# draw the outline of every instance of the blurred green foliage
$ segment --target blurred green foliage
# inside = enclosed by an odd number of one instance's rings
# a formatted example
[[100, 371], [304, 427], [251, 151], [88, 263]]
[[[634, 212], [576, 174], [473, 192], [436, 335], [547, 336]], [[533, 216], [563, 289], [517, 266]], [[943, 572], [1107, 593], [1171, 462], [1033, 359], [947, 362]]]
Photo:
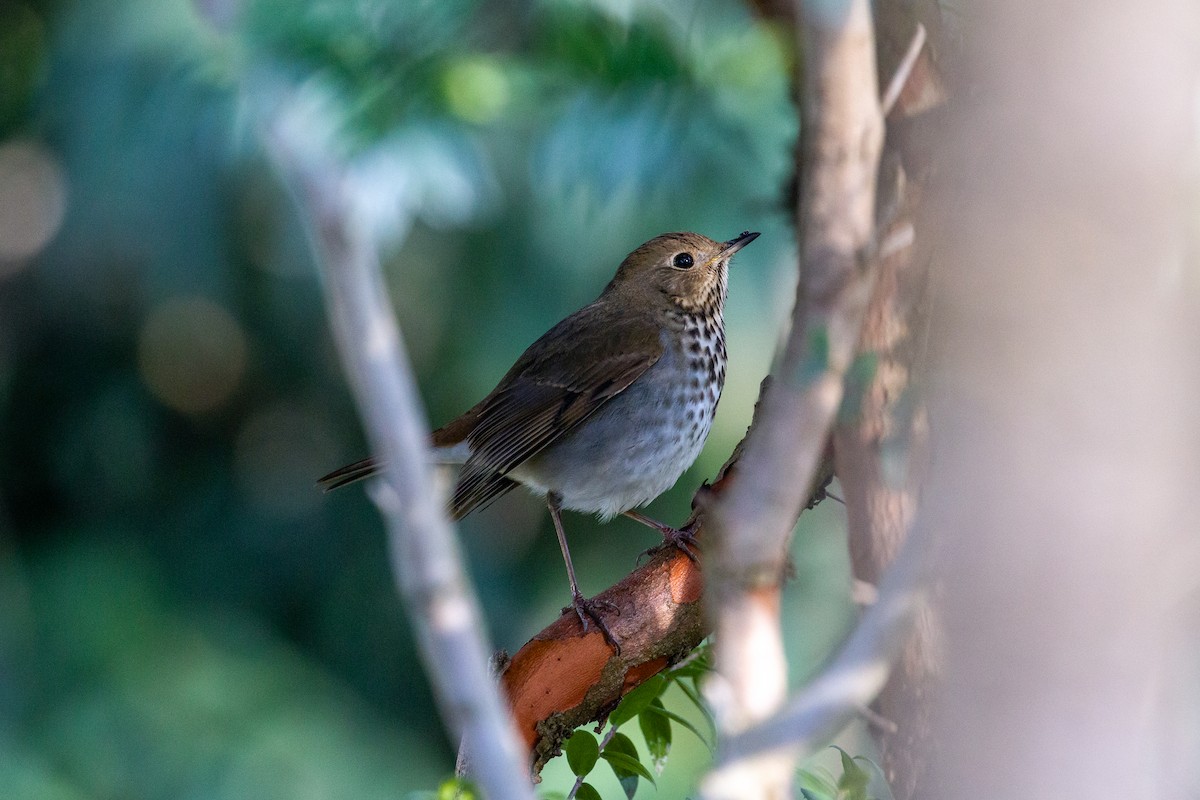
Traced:
[[[379, 521], [359, 489], [320, 496], [315, 477], [364, 453], [357, 422], [326, 328], [319, 283], [304, 231], [257, 143], [274, 87], [286, 86], [317, 146], [346, 158], [383, 251], [390, 286], [432, 422], [442, 423], [483, 395], [531, 340], [600, 291], [624, 253], [662, 230], [692, 229], [723, 239], [749, 227], [766, 233], [734, 266], [728, 320], [732, 365], [717, 424], [701, 462], [650, 511], [665, 520], [683, 519], [694, 487], [716, 470], [744, 429], [792, 295], [794, 249], [782, 200], [796, 129], [787, 89], [787, 48], [734, 0], [685, 3], [646, 0], [340, 0], [9, 0], [0, 7], [0, 798], [367, 798], [435, 788], [454, 764], [391, 583]], [[497, 645], [513, 649], [559, 613], [567, 583], [540, 504], [517, 494], [459, 526]], [[800, 527], [788, 642], [797, 679], [812, 670], [848, 623], [846, 562], [836, 509], [821, 508]], [[636, 524], [569, 517], [568, 528], [585, 591], [596, 591], [624, 574], [652, 538]], [[675, 737], [670, 769], [659, 780], [660, 797], [682, 797], [709, 754], [693, 736]], [[546, 790], [566, 791], [575, 777], [557, 761], [546, 771]], [[701, 726], [685, 697], [671, 692], [665, 707]]]

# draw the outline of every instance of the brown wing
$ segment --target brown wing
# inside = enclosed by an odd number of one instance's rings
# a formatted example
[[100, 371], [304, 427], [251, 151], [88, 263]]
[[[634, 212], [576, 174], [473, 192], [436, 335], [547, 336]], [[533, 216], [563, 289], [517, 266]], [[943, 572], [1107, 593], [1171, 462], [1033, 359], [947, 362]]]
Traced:
[[516, 485], [506, 474], [556, 441], [633, 383], [663, 355], [658, 326], [652, 318], [624, 314], [611, 304], [598, 301], [567, 318], [530, 347], [488, 397], [445, 429], [465, 436], [471, 447], [471, 455], [460, 474], [451, 505], [452, 516], [459, 518], [499, 497]]

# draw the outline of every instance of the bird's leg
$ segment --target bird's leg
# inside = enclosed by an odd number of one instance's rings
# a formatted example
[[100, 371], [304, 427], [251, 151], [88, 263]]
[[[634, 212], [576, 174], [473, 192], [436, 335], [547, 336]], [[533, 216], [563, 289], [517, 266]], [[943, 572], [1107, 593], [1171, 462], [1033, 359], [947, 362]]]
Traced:
[[633, 510], [628, 510], [622, 513], [628, 517], [659, 532], [663, 537], [662, 544], [644, 552], [642, 556], [657, 552], [664, 547], [670, 546], [676, 548], [694, 562], [699, 564], [699, 544], [695, 535], [699, 527], [698, 519], [694, 519], [683, 527], [678, 529], [660, 522]]
[[551, 491], [547, 496], [547, 502], [565, 563], [568, 575], [572, 597], [572, 606], [580, 620], [584, 633], [589, 630], [589, 618], [596, 623], [607, 641], [615, 648], [616, 654], [620, 655], [620, 645], [600, 614], [601, 608], [620, 614], [616, 605], [607, 601], [585, 598], [579, 590], [561, 519], [561, 495]]

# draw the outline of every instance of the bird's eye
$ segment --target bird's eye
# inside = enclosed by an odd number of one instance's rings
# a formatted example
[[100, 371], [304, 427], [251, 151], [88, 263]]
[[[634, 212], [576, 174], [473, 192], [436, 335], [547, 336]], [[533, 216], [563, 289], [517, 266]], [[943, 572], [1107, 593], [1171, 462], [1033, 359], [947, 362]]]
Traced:
[[674, 267], [682, 269], [688, 269], [694, 265], [693, 257], [689, 253], [683, 252], [675, 255], [672, 261]]

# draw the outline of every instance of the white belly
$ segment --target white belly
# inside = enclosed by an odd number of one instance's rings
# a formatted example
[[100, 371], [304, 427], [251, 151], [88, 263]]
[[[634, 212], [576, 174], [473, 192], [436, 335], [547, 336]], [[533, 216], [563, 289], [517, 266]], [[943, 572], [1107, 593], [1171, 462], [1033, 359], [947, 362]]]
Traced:
[[698, 456], [710, 430], [720, 393], [725, 365], [719, 369], [721, 381], [709, 379], [710, 361], [716, 351], [715, 346], [708, 351], [710, 358], [694, 357], [690, 362], [684, 352], [669, 351], [640, 379], [548, 449], [512, 471], [509, 475], [540, 495], [553, 490], [561, 495], [563, 508], [597, 514], [606, 519], [630, 509], [645, 505], [671, 487]]

